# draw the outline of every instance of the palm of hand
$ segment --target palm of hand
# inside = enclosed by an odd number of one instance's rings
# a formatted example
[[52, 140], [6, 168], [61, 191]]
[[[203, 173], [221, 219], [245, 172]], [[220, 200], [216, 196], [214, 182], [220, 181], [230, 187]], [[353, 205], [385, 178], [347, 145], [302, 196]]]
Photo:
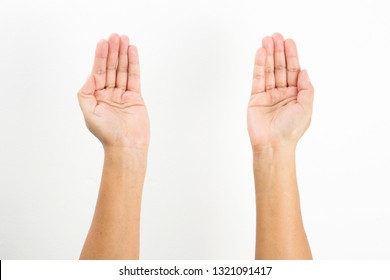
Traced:
[[140, 94], [136, 92], [128, 91], [124, 91], [118, 88], [97, 91], [95, 94], [97, 101], [97, 105], [95, 110], [96, 118], [95, 117], [96, 123], [95, 135], [103, 142], [111, 142], [116, 145], [127, 144], [129, 146], [147, 146], [149, 142], [149, 120], [146, 107]]
[[87, 126], [94, 135], [105, 145], [110, 145], [130, 147], [147, 147], [149, 143], [149, 120], [147, 111], [140, 92], [139, 67], [137, 51], [134, 46], [129, 46], [127, 37], [114, 34], [110, 36], [109, 41], [100, 41], [97, 46], [93, 72], [93, 76], [89, 77], [87, 82], [79, 94], [80, 104], [84, 114]]
[[252, 92], [248, 107], [248, 128], [251, 141], [254, 149], [287, 143], [295, 145], [306, 130], [310, 124], [313, 92], [313, 89], [308, 78], [306, 71], [300, 71], [295, 44], [291, 39], [284, 42], [283, 37], [279, 34], [274, 34], [273, 38], [267, 37], [263, 40], [263, 47], [257, 51]]

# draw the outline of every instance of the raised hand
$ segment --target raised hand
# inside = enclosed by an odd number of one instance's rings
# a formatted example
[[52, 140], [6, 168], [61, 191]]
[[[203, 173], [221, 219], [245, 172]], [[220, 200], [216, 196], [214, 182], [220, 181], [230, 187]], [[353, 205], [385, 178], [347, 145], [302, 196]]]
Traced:
[[144, 148], [148, 147], [150, 135], [149, 120], [146, 108], [141, 95], [140, 80], [140, 70], [138, 54], [135, 46], [129, 44], [129, 38], [124, 35], [112, 34], [108, 40], [103, 40], [99, 41], [96, 48], [95, 57], [92, 73], [88, 78], [78, 95], [79, 102], [88, 128], [102, 143], [104, 147]]
[[312, 112], [313, 94], [313, 89], [306, 71], [301, 72], [295, 42], [290, 39], [284, 40], [281, 34], [276, 33], [271, 37], [264, 37], [262, 47], [257, 51], [254, 68], [252, 92], [248, 108], [248, 128], [253, 150], [253, 166], [256, 196], [256, 259], [312, 259], [310, 247], [305, 232], [301, 214], [298, 187], [296, 176], [295, 149], [297, 142], [309, 126]]
[[140, 81], [140, 70], [137, 49], [129, 43], [128, 37], [112, 34], [107, 41], [102, 39], [97, 45], [92, 73], [78, 94], [79, 102], [84, 115], [87, 127], [103, 143], [105, 156], [99, 194], [92, 223], [80, 256], [81, 259], [139, 259], [140, 213], [142, 193], [147, 164], [147, 156], [149, 140], [149, 121], [147, 111], [141, 96]]
[[276, 33], [271, 37], [265, 37], [262, 42], [262, 46], [256, 53], [255, 63], [253, 77], [252, 94], [249, 102], [247, 116], [248, 128], [253, 150], [256, 151], [268, 147], [277, 147], [281, 145], [290, 145], [295, 146], [300, 138], [309, 126], [311, 120], [314, 89], [310, 82], [307, 71], [301, 71], [296, 46], [294, 41], [290, 39], [285, 40], [281, 34]]

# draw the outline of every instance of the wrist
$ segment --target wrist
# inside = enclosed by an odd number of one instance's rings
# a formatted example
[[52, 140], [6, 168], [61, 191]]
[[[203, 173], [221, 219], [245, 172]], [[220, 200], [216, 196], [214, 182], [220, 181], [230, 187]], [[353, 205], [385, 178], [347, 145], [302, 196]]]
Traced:
[[105, 145], [104, 150], [105, 158], [111, 162], [115, 162], [121, 166], [125, 168], [137, 169], [137, 170], [141, 169], [142, 170], [146, 169], [148, 152], [147, 148], [124, 147], [120, 146], [109, 146]]
[[115, 141], [111, 139], [109, 141], [105, 139], [99, 139], [103, 145], [104, 151], [114, 152], [118, 152], [116, 151], [123, 153], [123, 152], [128, 153], [147, 153], [149, 145], [149, 142], [143, 141], [135, 141], [130, 139], [120, 138], [115, 140]]
[[291, 143], [283, 143], [285, 144], [273, 145], [266, 145], [258, 146], [253, 148], [253, 158], [254, 168], [262, 168], [266, 167], [274, 166], [281, 163], [288, 164], [295, 161], [295, 157], [296, 145]]
[[282, 154], [295, 154], [296, 147], [296, 143], [294, 142], [289, 142], [284, 142], [272, 143], [262, 144], [252, 145], [252, 149], [253, 155], [257, 155], [268, 156]]
[[104, 144], [106, 145], [103, 145], [104, 152], [105, 154], [109, 154], [117, 156], [124, 156], [143, 157], [147, 157], [148, 151], [148, 147], [141, 146], [137, 147], [136, 146], [116, 145], [110, 145]]

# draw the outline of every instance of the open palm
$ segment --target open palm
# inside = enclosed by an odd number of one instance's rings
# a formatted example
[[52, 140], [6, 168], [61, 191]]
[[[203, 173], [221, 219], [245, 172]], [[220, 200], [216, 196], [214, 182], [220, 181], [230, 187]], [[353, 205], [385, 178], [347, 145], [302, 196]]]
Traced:
[[307, 74], [307, 71], [301, 71], [298, 58], [296, 46], [293, 40], [290, 39], [284, 40], [281, 34], [276, 33], [271, 37], [265, 37], [263, 40], [263, 46], [257, 52], [255, 61], [252, 90], [252, 94], [249, 100], [247, 121], [249, 133], [253, 149], [261, 149], [262, 147], [279, 145], [287, 143], [295, 145], [299, 139], [307, 129], [310, 123], [312, 111], [313, 95], [314, 91]]
[[138, 147], [147, 148], [150, 138], [148, 113], [141, 95], [140, 80], [140, 71], [138, 55], [136, 47], [129, 44], [129, 40], [127, 36], [120, 36], [116, 34], [112, 34], [107, 41], [102, 39], [97, 45], [95, 55], [95, 59], [92, 74], [88, 78], [85, 84], [78, 94], [79, 102], [84, 115], [87, 126], [92, 133], [106, 146]]

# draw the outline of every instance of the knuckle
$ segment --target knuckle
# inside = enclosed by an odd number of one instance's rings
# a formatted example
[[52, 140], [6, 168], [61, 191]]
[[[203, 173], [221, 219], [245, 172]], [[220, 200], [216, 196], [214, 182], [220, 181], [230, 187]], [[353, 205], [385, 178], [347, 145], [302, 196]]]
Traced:
[[290, 72], [299, 72], [300, 70], [300, 68], [298, 67], [291, 67], [287, 68], [287, 71]]
[[117, 72], [127, 72], [127, 67], [121, 66], [119, 66], [117, 70]]
[[106, 87], [107, 88], [115, 88], [115, 83], [109, 83], [111, 84], [107, 84]]
[[285, 70], [286, 68], [286, 66], [282, 64], [278, 64], [276, 65], [275, 66], [275, 70]]
[[140, 76], [140, 74], [138, 72], [134, 71], [130, 71], [128, 76], [134, 78], [139, 78]]
[[258, 80], [262, 80], [266, 77], [262, 74], [256, 74], [252, 77], [255, 79]]
[[98, 75], [101, 75], [106, 74], [106, 69], [104, 68], [99, 68], [95, 69], [95, 73]]

